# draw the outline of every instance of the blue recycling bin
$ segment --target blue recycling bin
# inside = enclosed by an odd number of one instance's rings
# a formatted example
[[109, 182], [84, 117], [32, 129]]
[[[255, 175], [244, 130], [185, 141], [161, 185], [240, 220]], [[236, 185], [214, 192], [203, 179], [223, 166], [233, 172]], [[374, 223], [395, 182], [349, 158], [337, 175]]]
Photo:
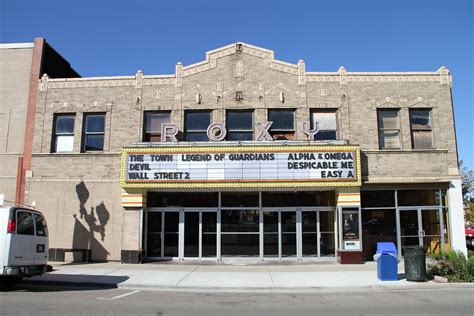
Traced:
[[398, 261], [397, 250], [395, 244], [391, 242], [381, 242], [377, 244], [377, 251], [375, 256], [374, 254], [374, 258], [377, 262], [377, 277], [382, 281], [398, 281]]

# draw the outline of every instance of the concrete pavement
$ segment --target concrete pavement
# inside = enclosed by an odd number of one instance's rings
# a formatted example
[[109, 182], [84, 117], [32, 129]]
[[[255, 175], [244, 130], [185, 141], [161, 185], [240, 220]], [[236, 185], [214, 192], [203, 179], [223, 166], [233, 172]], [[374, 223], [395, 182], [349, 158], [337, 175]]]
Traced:
[[[380, 281], [377, 277], [377, 268], [376, 263], [370, 262], [360, 265], [340, 265], [336, 263], [297, 264], [285, 265], [252, 265], [246, 266], [241, 262], [213, 265], [197, 262], [189, 264], [174, 263], [170, 264], [151, 263], [138, 265], [123, 264], [117, 262], [76, 264], [53, 264], [54, 271], [39, 277], [29, 279], [36, 282], [65, 283], [98, 285], [129, 289], [154, 289], [180, 291], [210, 290], [220, 291], [293, 292], [297, 291], [304, 292], [321, 290], [346, 291], [352, 291], [357, 288], [374, 289], [394, 289], [442, 287], [447, 285], [433, 282], [408, 282], [403, 275], [403, 264], [399, 264], [398, 272], [400, 277], [398, 281]], [[462, 285], [473, 288], [471, 284]]]

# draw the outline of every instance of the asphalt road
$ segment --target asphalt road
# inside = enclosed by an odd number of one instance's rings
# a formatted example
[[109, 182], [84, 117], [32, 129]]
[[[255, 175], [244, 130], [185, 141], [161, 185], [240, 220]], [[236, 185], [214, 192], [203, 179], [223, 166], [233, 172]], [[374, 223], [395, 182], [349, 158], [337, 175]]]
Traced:
[[267, 293], [181, 292], [142, 290], [117, 289], [81, 286], [77, 287], [39, 284], [32, 282], [25, 282], [12, 289], [0, 292], [0, 315], [82, 315], [128, 315], [132, 314], [153, 315], [319, 315], [474, 315], [474, 287], [448, 287], [443, 289], [387, 290], [380, 291], [370, 290], [351, 292], [340, 292], [320, 290], [309, 293]]

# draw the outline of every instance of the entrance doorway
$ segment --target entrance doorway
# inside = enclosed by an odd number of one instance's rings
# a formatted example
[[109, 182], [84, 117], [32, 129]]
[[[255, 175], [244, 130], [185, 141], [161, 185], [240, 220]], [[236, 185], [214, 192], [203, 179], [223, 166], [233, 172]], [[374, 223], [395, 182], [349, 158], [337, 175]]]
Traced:
[[335, 257], [335, 233], [334, 229], [335, 225], [335, 214], [333, 210], [302, 209], [302, 253], [303, 257]]
[[147, 257], [156, 258], [173, 258], [179, 256], [179, 210], [157, 211], [150, 210], [147, 214], [147, 237], [146, 241]]
[[442, 250], [441, 248], [444, 242], [442, 239], [441, 229], [442, 225], [442, 218], [441, 209], [435, 208], [432, 209], [428, 208], [400, 208], [397, 215], [399, 230], [398, 252], [403, 255], [403, 247], [418, 245], [427, 247], [427, 252], [436, 252]]
[[193, 210], [187, 209], [182, 212], [184, 212], [184, 257], [193, 258], [201, 258], [216, 257], [217, 253], [217, 210]]

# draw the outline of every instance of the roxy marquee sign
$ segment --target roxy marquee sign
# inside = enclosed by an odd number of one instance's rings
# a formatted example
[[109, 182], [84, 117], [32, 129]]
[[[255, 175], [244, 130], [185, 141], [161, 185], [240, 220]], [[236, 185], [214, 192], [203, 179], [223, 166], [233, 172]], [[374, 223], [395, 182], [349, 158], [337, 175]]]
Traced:
[[141, 183], [161, 184], [166, 183], [224, 183], [303, 182], [311, 183], [342, 182], [359, 182], [359, 149], [355, 146], [325, 146], [321, 149], [316, 146], [277, 146], [252, 148], [252, 146], [242, 147], [220, 147], [207, 148], [203, 147], [145, 148], [125, 148], [122, 155], [122, 185]]

